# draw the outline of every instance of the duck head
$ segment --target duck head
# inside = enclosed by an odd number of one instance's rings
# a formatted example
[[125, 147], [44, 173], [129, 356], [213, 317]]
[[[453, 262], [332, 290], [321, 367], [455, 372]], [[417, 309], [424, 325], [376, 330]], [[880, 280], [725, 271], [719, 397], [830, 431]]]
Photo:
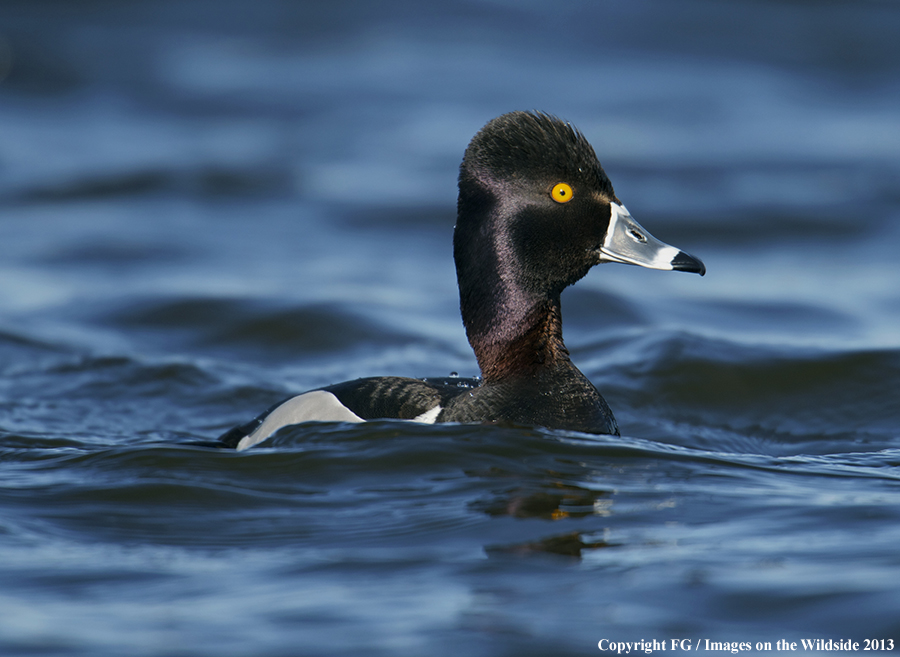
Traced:
[[473, 137], [460, 167], [457, 225], [454, 234], [454, 249], [463, 318], [472, 346], [478, 341], [519, 331], [549, 305], [558, 308], [560, 291], [583, 277], [596, 264], [615, 262], [657, 269], [706, 273], [702, 261], [656, 239], [633, 219], [617, 195], [587, 139], [574, 126], [544, 113], [512, 112], [493, 119]]

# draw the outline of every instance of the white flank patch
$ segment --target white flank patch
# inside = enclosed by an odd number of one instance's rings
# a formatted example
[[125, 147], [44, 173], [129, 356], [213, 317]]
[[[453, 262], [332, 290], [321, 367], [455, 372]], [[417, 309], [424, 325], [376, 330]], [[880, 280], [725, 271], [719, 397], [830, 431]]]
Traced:
[[335, 395], [327, 391], [318, 390], [305, 393], [289, 399], [272, 411], [258, 428], [239, 442], [236, 449], [240, 451], [244, 450], [263, 441], [283, 427], [312, 421], [335, 422], [360, 422], [364, 421], [341, 403]]
[[437, 418], [442, 410], [442, 406], [438, 405], [425, 412], [413, 418], [413, 421], [422, 423], [426, 423], [431, 424], [435, 423]]

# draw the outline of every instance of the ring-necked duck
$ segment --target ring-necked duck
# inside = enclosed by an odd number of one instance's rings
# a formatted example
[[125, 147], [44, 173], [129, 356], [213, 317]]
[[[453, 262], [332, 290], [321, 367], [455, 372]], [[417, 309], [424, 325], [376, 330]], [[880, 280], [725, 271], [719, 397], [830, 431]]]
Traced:
[[560, 295], [563, 289], [581, 279], [593, 266], [606, 262], [627, 263], [655, 269], [705, 273], [703, 262], [654, 238], [632, 218], [614, 191], [589, 142], [573, 126], [544, 113], [512, 112], [491, 120], [470, 142], [460, 167], [457, 223], [453, 237], [462, 319], [481, 371], [481, 379], [373, 377], [341, 383], [295, 396], [275, 406], [251, 422], [227, 432], [219, 439], [228, 446], [243, 450], [262, 441], [284, 426], [310, 421], [360, 422], [384, 417], [425, 422], [505, 422], [601, 434], [618, 434], [618, 427], [610, 408], [592, 383], [572, 364], [562, 338]]

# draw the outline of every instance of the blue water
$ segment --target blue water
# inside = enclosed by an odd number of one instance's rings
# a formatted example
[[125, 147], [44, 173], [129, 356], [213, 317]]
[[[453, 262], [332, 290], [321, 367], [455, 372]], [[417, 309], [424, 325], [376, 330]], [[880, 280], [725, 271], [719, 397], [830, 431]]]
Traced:
[[[748, 642], [756, 654], [777, 653], [778, 640], [855, 640], [862, 655], [900, 651], [900, 205], [900, 8], [893, 2], [636, 1], [382, 3], [6, 1], [0, 10], [0, 654], [113, 656], [598, 655], [597, 641], [690, 640], [692, 648], [714, 653], [706, 642]], [[210, 448], [206, 442], [291, 393], [365, 375], [470, 376], [478, 372], [460, 322], [451, 247], [457, 168], [468, 140], [487, 120], [511, 109], [542, 109], [572, 121], [588, 135], [623, 202], [648, 231], [704, 259], [706, 278], [604, 264], [562, 296], [565, 334], [573, 359], [607, 397], [623, 437], [591, 437], [535, 429], [390, 423], [298, 426], [245, 453]], [[865, 652], [866, 640], [895, 641], [892, 649]]]

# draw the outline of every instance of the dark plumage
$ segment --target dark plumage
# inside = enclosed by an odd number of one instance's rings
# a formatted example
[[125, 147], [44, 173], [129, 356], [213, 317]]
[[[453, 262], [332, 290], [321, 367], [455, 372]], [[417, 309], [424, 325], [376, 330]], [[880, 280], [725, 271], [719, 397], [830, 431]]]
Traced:
[[482, 373], [482, 379], [412, 379], [393, 377], [370, 378], [338, 384], [293, 397], [250, 423], [226, 433], [220, 440], [231, 447], [246, 448], [264, 439], [283, 425], [316, 420], [361, 421], [379, 418], [412, 419], [429, 422], [504, 422], [594, 433], [618, 434], [618, 426], [602, 395], [572, 363], [562, 337], [560, 293], [601, 262], [619, 262], [661, 269], [706, 273], [702, 262], [653, 238], [625, 211], [592, 148], [582, 134], [569, 124], [543, 113], [513, 112], [492, 120], [470, 141], [460, 168], [458, 210], [454, 246], [462, 319]]

